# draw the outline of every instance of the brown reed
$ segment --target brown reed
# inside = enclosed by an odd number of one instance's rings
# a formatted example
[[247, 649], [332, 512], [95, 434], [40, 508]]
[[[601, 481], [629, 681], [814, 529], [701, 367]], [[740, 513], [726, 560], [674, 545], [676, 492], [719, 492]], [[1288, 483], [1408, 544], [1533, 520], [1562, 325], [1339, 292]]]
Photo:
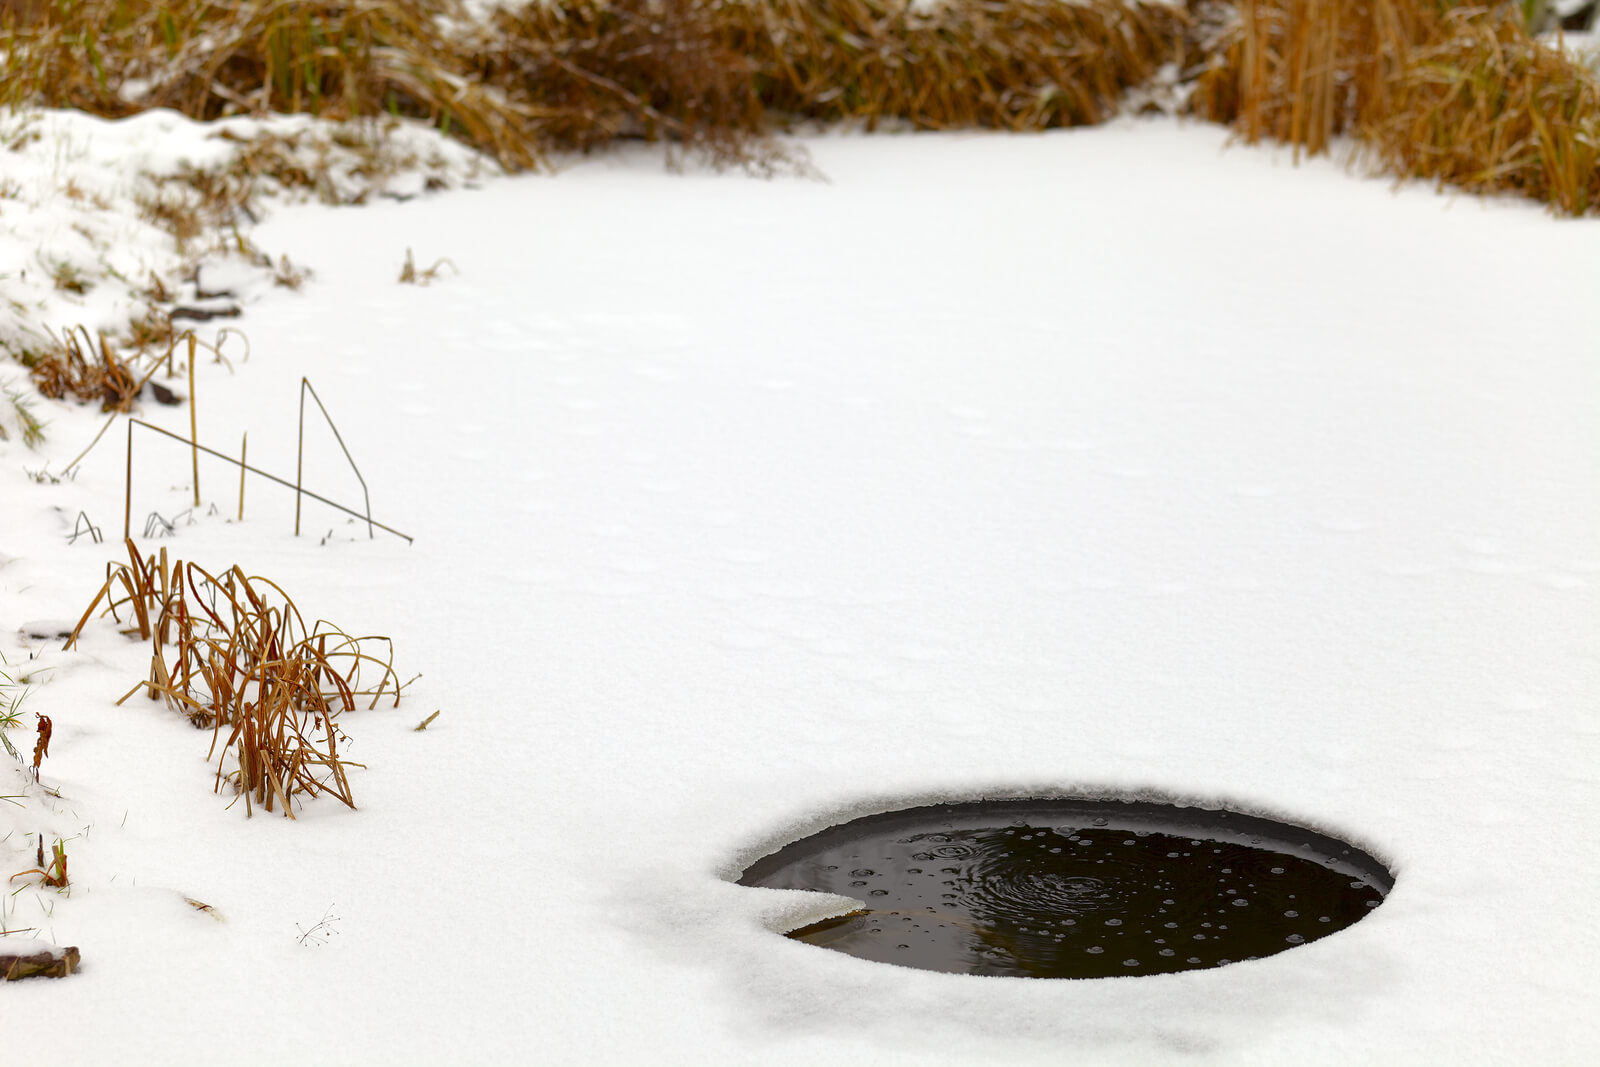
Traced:
[[1600, 83], [1589, 70], [1532, 37], [1515, 15], [1502, 7], [1471, 6], [1448, 0], [1239, 0], [1236, 19], [1211, 40], [1191, 101], [1197, 114], [1233, 125], [1248, 142], [1270, 137], [1315, 154], [1328, 151], [1336, 137], [1348, 137], [1383, 169], [1398, 176], [1432, 179], [1478, 192], [1508, 192], [1540, 199], [1565, 214], [1581, 215], [1600, 206]]
[[[121, 698], [119, 704], [141, 690], [186, 715], [194, 725], [213, 731], [209, 758], [216, 761], [214, 791], [226, 784], [245, 799], [247, 814], [257, 805], [293, 818], [294, 797], [327, 794], [355, 808], [346, 768], [363, 766], [340, 755], [339, 745], [348, 740], [337, 719], [364, 698], [372, 708], [385, 696], [398, 703], [402, 687], [392, 665], [392, 648], [383, 636], [354, 637], [321, 619], [309, 627], [297, 606], [277, 584], [234, 567], [217, 577], [192, 563], [169, 559], [165, 548], [144, 558], [130, 538], [126, 543], [129, 562], [108, 565], [107, 578], [67, 640], [70, 649], [102, 602], [105, 611], [151, 647], [150, 675]], [[387, 649], [382, 657], [369, 650], [375, 644]]]
[[1511, 5], [1469, 6], [1454, 0], [1189, 0], [1174, 4], [1128, 0], [951, 0], [926, 8], [904, 0], [538, 0], [471, 22], [458, 0], [90, 0], [50, 5], [7, 0], [0, 10], [0, 103], [39, 102], [115, 116], [165, 106], [200, 119], [235, 113], [305, 111], [343, 119], [390, 114], [424, 117], [515, 168], [535, 166], [552, 151], [587, 150], [624, 138], [667, 139], [702, 151], [715, 161], [767, 169], [786, 160], [768, 134], [796, 120], [853, 121], [871, 127], [891, 120], [930, 130], [977, 126], [1016, 130], [1101, 121], [1116, 110], [1123, 94], [1170, 65], [1192, 89], [1191, 106], [1200, 115], [1234, 125], [1248, 141], [1271, 137], [1316, 154], [1347, 136], [1393, 173], [1542, 198], [1568, 214], [1594, 210], [1600, 181], [1592, 164], [1597, 110], [1593, 74], [1530, 37]]

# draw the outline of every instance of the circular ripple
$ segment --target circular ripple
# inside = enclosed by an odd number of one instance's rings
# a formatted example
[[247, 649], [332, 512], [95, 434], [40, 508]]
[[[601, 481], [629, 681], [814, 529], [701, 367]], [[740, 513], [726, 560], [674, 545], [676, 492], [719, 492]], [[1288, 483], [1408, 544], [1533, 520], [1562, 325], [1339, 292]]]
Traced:
[[833, 892], [871, 901], [866, 909], [790, 933], [793, 938], [869, 959], [945, 971], [1042, 977], [1097, 977], [1196, 969], [1270, 955], [1336, 932], [1370, 913], [1393, 884], [1389, 872], [1372, 857], [1342, 842], [1304, 829], [1232, 813], [1145, 803], [1073, 800], [1017, 800], [918, 808], [859, 819], [796, 842], [750, 866], [740, 884]]

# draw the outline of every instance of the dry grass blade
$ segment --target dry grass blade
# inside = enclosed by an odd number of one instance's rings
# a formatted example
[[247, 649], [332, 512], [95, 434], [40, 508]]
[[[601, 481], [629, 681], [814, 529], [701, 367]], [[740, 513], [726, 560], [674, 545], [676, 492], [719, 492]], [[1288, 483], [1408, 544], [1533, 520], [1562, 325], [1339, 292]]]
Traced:
[[[145, 559], [129, 539], [129, 563], [116, 565], [68, 641], [69, 648], [102, 600], [115, 618], [126, 607], [140, 623], [139, 635], [151, 643], [151, 672], [121, 700], [141, 690], [185, 714], [196, 725], [213, 731], [209, 758], [216, 760], [215, 789], [228, 783], [252, 811], [257, 806], [292, 817], [296, 797], [329, 794], [348, 806], [355, 806], [346, 768], [359, 765], [341, 756], [339, 746], [348, 740], [337, 721], [340, 714], [354, 709], [358, 698], [370, 698], [369, 708], [391, 693], [397, 705], [402, 687], [392, 666], [392, 648], [385, 637], [353, 637], [321, 619], [309, 629], [297, 606], [277, 584], [234, 567], [217, 576], [191, 563], [168, 560], [165, 549]], [[370, 649], [379, 643], [386, 649], [382, 657]]]

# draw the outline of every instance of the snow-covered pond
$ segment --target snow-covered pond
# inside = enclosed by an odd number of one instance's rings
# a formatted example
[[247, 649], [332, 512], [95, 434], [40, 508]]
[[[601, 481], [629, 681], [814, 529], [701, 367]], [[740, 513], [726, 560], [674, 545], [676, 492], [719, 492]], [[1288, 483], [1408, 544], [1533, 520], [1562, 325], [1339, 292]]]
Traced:
[[[204, 466], [218, 511], [162, 543], [185, 558], [274, 578], [311, 614], [395, 639], [402, 675], [423, 671], [401, 708], [348, 715], [358, 812], [313, 802], [296, 822], [223, 810], [204, 763], [207, 737], [153, 703], [110, 706], [147, 668], [148, 654], [99, 627], [29, 700], [57, 723], [46, 777], [64, 797], [47, 816], [73, 849], [73, 896], [24, 890], [8, 921], [83, 950], [78, 976], [5, 988], [0, 1060], [43, 1048], [64, 1062], [505, 1063], [1577, 1063], [1597, 1044], [1596, 785], [1600, 775], [1599, 223], [1555, 221], [1528, 204], [1446, 197], [1227, 142], [1219, 129], [1149, 121], [1046, 135], [828, 136], [806, 142], [826, 181], [665, 172], [656, 153], [622, 153], [404, 204], [279, 210], [254, 239], [316, 270], [303, 292], [271, 291], [246, 310], [250, 360], [202, 370], [199, 429], [272, 471], [293, 471], [298, 377], [311, 377], [363, 469], [376, 516], [417, 538], [368, 540], [334, 513], [308, 511], [309, 537], [292, 538], [292, 499], [252, 482], [246, 523], [230, 524], [237, 474]], [[928, 801], [1077, 791], [1219, 803], [1308, 825], [1361, 845], [1396, 872], [1395, 891], [1370, 918], [1324, 941], [1220, 970], [1084, 982], [957, 976], [872, 964], [774, 933], [849, 907], [841, 898], [738, 887], [728, 879], [776, 845], [850, 816]], [[11, 662], [40, 644], [12, 634], [27, 617], [77, 617], [116, 551], [123, 481], [120, 439], [107, 442], [71, 484], [39, 487], [5, 470], [0, 616]], [[150, 445], [136, 514], [185, 508], [187, 455]], [[406, 250], [454, 264], [427, 288], [395, 284]], [[61, 412], [53, 445], [66, 457], [87, 441], [94, 419]], [[81, 507], [109, 533], [100, 547], [62, 536]], [[312, 483], [347, 500], [359, 490], [329, 457]], [[147, 413], [186, 433], [184, 408]]]

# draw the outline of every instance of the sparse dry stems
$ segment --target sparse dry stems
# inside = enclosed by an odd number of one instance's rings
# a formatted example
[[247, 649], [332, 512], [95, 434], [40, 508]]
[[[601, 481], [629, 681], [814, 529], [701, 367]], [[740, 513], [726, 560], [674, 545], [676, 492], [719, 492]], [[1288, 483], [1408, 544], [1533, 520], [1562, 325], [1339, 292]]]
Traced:
[[355, 807], [346, 768], [358, 765], [340, 755], [339, 744], [347, 740], [336, 719], [365, 698], [371, 708], [386, 696], [398, 704], [401, 686], [392, 666], [392, 649], [382, 658], [369, 651], [373, 645], [389, 645], [386, 637], [353, 637], [321, 619], [309, 627], [285, 591], [268, 579], [248, 576], [237, 566], [217, 577], [192, 563], [169, 561], [165, 548], [145, 559], [129, 539], [129, 563], [109, 565], [107, 579], [74, 630], [68, 648], [100, 606], [120, 622], [127, 616], [128, 632], [151, 644], [151, 675], [121, 699], [144, 689], [151, 699], [163, 699], [199, 727], [211, 729], [216, 791], [226, 782], [245, 799], [248, 812], [255, 805], [293, 817], [293, 797], [326, 793]]

